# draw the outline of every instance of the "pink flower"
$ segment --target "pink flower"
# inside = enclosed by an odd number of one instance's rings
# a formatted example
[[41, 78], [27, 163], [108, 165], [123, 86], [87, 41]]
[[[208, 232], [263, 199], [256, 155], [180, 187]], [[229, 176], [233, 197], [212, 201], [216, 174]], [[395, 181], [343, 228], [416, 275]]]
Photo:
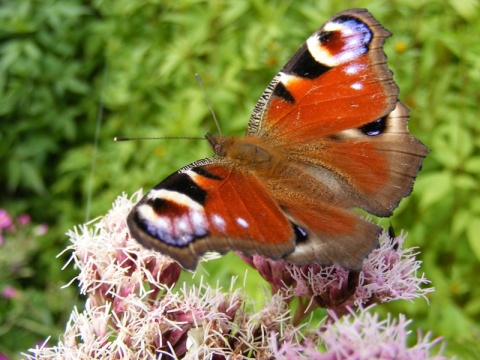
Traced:
[[426, 337], [418, 336], [417, 343], [412, 346], [407, 346], [407, 338], [411, 332], [407, 327], [412, 323], [401, 314], [397, 320], [388, 316], [386, 320], [381, 320], [378, 315], [373, 313], [367, 308], [355, 313], [350, 309], [348, 315], [340, 319], [330, 310], [330, 314], [332, 322], [326, 323], [322, 329], [316, 331], [316, 335], [321, 342], [325, 350], [320, 351], [315, 343], [311, 339], [300, 342], [285, 342], [281, 344], [275, 344], [274, 353], [274, 358], [281, 360], [298, 360], [302, 359], [331, 360], [354, 359], [358, 360], [381, 359], [415, 360], [426, 359], [445, 360], [441, 354], [430, 356], [432, 349], [441, 339], [430, 341], [428, 333]]
[[389, 237], [385, 232], [380, 239], [380, 247], [372, 252], [364, 263], [360, 274], [359, 283], [354, 296], [354, 302], [356, 306], [367, 306], [374, 303], [378, 303], [389, 302], [395, 300], [411, 300], [415, 298], [423, 297], [427, 300], [426, 295], [434, 290], [432, 287], [423, 287], [431, 282], [422, 274], [417, 274], [422, 263], [415, 258], [417, 254], [416, 248], [403, 249], [403, 245], [406, 235], [401, 234], [397, 237]]
[[34, 227], [33, 232], [35, 235], [39, 236], [43, 235], [47, 233], [49, 228], [47, 224], [41, 224]]
[[5, 209], [0, 209], [0, 230], [3, 229], [8, 229], [12, 226], [13, 222], [12, 219], [8, 213]]
[[[279, 291], [291, 300], [293, 297], [304, 298], [310, 311], [314, 309], [312, 305], [334, 310], [339, 315], [346, 312], [348, 307], [354, 306], [356, 307], [402, 299], [409, 300], [418, 297], [424, 297], [434, 288], [422, 288], [421, 285], [428, 284], [428, 280], [422, 275], [418, 278], [417, 273], [421, 263], [415, 259], [414, 249], [402, 249], [405, 236], [401, 235], [393, 239], [385, 232], [380, 238], [380, 247], [374, 250], [364, 261], [361, 272], [350, 271], [337, 265], [321, 266], [316, 264], [300, 266], [281, 260], [277, 261], [258, 255], [250, 257], [241, 256], [247, 263], [257, 269], [262, 277], [269, 282], [273, 293]], [[298, 314], [309, 315], [305, 308], [300, 308]]]
[[4, 298], [11, 299], [16, 298], [18, 295], [18, 290], [12, 286], [8, 285], [4, 287], [2, 291], [2, 295]]
[[[290, 292], [290, 286], [294, 285], [295, 281], [292, 277], [292, 274], [286, 269], [290, 264], [282, 260], [277, 261], [260, 255], [254, 255], [249, 257], [239, 252], [236, 253], [251, 266], [255, 268], [264, 279], [270, 284], [272, 293], [275, 293], [280, 290], [285, 296], [289, 297], [298, 296]], [[295, 285], [300, 286], [297, 282]]]
[[29, 214], [23, 213], [18, 216], [17, 221], [20, 226], [25, 226], [31, 223], [31, 218]]

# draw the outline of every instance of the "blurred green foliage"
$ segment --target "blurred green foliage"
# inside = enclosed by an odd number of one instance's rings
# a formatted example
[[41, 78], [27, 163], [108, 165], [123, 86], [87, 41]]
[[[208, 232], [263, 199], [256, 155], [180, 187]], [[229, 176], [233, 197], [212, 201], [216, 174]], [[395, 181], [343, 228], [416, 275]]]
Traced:
[[[480, 123], [479, 118], [480, 86], [480, 13], [478, 1], [393, 0], [349, 1], [308, 0], [300, 2], [289, 1], [111, 0], [17, 0], [0, 2], [0, 169], [1, 205], [14, 213], [27, 212], [38, 222], [47, 222], [52, 227], [48, 237], [39, 244], [37, 253], [29, 256], [36, 274], [28, 283], [16, 284], [31, 297], [33, 308], [25, 310], [24, 321], [0, 336], [0, 352], [12, 353], [33, 346], [32, 339], [42, 340], [48, 332], [55, 338], [76, 301], [73, 286], [60, 292], [59, 288], [74, 276], [72, 271], [59, 271], [67, 257], [55, 258], [68, 245], [63, 233], [74, 225], [84, 221], [87, 207], [91, 218], [102, 215], [121, 191], [131, 194], [140, 187], [151, 188], [168, 174], [194, 160], [211, 155], [206, 142], [184, 140], [113, 143], [113, 136], [197, 136], [216, 131], [203, 95], [194, 77], [195, 72], [201, 75], [225, 134], [243, 134], [252, 107], [271, 79], [310, 33], [336, 12], [353, 7], [367, 7], [394, 35], [385, 46], [390, 66], [401, 89], [400, 97], [411, 110], [410, 130], [432, 149], [410, 197], [404, 200], [391, 221], [396, 228], [410, 232], [407, 245], [420, 247], [425, 272], [436, 288], [428, 306], [423, 302], [393, 304], [384, 310], [406, 312], [420, 328], [447, 339], [447, 355], [457, 354], [461, 358], [479, 357], [480, 288], [477, 276], [480, 271]], [[228, 279], [233, 273], [243, 277], [243, 265], [231, 267], [227, 261], [216, 260], [210, 269], [214, 282], [219, 276]], [[49, 329], [25, 325], [25, 319], [43, 319]], [[98, 113], [102, 122], [98, 146], [93, 145]], [[51, 303], [48, 289], [54, 289], [65, 308]], [[249, 288], [253, 294], [259, 288], [256, 280]], [[87, 206], [89, 190], [92, 194], [91, 205]], [[92, 160], [95, 155], [95, 169], [91, 175]]]

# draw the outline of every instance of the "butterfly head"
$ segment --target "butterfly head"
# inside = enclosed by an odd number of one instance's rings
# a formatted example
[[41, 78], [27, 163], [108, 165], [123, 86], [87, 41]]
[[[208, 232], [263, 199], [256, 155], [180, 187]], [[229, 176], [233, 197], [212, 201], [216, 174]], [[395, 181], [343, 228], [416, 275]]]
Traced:
[[208, 132], [205, 136], [205, 137], [208, 141], [215, 154], [219, 156], [224, 157], [226, 156], [226, 148], [225, 144], [227, 139], [223, 136], [219, 135], [213, 135], [209, 133]]

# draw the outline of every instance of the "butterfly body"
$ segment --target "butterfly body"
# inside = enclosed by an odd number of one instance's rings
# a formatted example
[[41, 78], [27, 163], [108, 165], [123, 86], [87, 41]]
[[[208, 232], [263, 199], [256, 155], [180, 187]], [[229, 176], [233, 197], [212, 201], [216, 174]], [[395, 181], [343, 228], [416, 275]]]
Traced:
[[200, 255], [208, 251], [225, 252], [235, 250], [248, 254], [262, 254], [274, 259], [284, 259], [300, 264], [314, 263], [327, 264], [337, 263], [351, 269], [359, 269], [363, 259], [377, 244], [381, 228], [355, 214], [352, 210], [358, 208], [379, 216], [390, 216], [400, 200], [411, 192], [414, 179], [428, 150], [421, 142], [407, 132], [408, 111], [397, 98], [398, 92], [382, 50], [384, 40], [389, 34], [366, 10], [354, 9], [337, 14], [311, 36], [273, 80], [262, 95], [251, 116], [246, 136], [242, 138], [206, 135], [217, 157], [200, 160], [181, 169], [152, 189], [132, 210], [127, 221], [133, 236], [141, 243], [171, 256], [187, 269], [194, 269]]

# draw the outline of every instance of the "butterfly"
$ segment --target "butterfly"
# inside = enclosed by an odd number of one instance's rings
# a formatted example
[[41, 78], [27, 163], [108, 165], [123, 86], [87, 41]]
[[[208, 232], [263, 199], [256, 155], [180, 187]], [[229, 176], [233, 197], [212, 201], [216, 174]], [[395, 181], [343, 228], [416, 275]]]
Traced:
[[352, 270], [361, 268], [363, 260], [378, 244], [381, 227], [363, 218], [353, 210], [360, 209], [380, 217], [389, 217], [402, 199], [411, 193], [416, 175], [429, 149], [408, 132], [409, 110], [397, 99], [398, 89], [387, 66], [383, 48], [384, 40], [391, 35], [366, 9], [351, 9], [336, 14], [314, 33], [306, 41], [274, 78], [261, 96], [251, 115], [245, 137], [229, 137], [207, 134], [207, 138], [216, 156], [194, 162], [172, 174], [151, 190], [134, 206], [126, 220], [131, 233], [138, 242], [173, 258], [184, 268], [194, 270], [202, 254], [213, 251], [221, 253], [239, 251], [247, 255], [260, 254], [273, 259], [282, 259], [298, 264], [338, 264]]

